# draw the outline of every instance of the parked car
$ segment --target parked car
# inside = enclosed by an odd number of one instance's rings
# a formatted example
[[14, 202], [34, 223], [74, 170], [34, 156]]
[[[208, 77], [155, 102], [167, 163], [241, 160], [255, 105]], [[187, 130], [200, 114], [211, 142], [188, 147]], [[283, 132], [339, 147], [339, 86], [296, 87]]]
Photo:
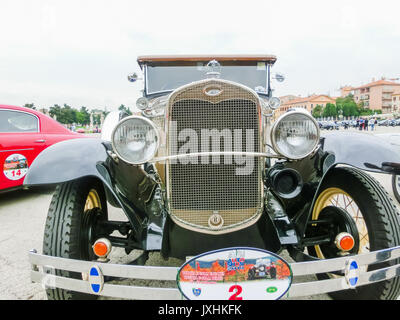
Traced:
[[[393, 173], [397, 169], [388, 162], [400, 162], [400, 154], [394, 151], [391, 145], [374, 136], [346, 131], [326, 131], [321, 138], [318, 124], [307, 110], [294, 108], [276, 118], [274, 114], [281, 101], [273, 95], [271, 79], [283, 80], [282, 76], [271, 76], [271, 69], [276, 60], [276, 56], [266, 55], [232, 56], [214, 55], [210, 56], [142, 56], [137, 60], [144, 73], [143, 94], [136, 103], [143, 115], [126, 116], [119, 112], [111, 112], [104, 121], [101, 139], [77, 139], [56, 144], [45, 150], [34, 161], [25, 179], [26, 186], [59, 183], [52, 199], [44, 232], [43, 254], [31, 251], [29, 257], [33, 269], [31, 280], [47, 284], [48, 299], [87, 299], [105, 295], [121, 298], [144, 299], [181, 299], [184, 291], [192, 298], [201, 298], [205, 290], [218, 300], [230, 293], [230, 298], [239, 299], [250, 290], [261, 289], [259, 299], [270, 299], [269, 293], [280, 289], [273, 279], [246, 280], [246, 267], [259, 257], [272, 255], [280, 263], [276, 267], [277, 279], [286, 279], [282, 291], [291, 297], [328, 292], [337, 299], [396, 299], [400, 293], [399, 263], [395, 260], [400, 254], [400, 223], [396, 206], [376, 180], [363, 171]], [[167, 288], [135, 286], [105, 283], [116, 277], [159, 280], [176, 280], [178, 285]], [[158, 252], [164, 258], [172, 257], [189, 261], [181, 267], [144, 266], [150, 252]], [[141, 250], [142, 254], [124, 266], [108, 262], [113, 247], [123, 248], [127, 255], [133, 250]], [[108, 215], [108, 204], [122, 209], [126, 217], [125, 221], [112, 221]], [[290, 280], [308, 274], [317, 275], [318, 280], [306, 284]], [[289, 267], [277, 254], [286, 249], [294, 261]], [[228, 259], [236, 267], [225, 272], [224, 264]], [[133, 83], [139, 77], [133, 73], [127, 79]]]
[[341, 120], [340, 126], [341, 126], [345, 129], [347, 129], [352, 126], [352, 122], [349, 120], [343, 120], [342, 122]]
[[0, 164], [3, 172], [0, 175], [0, 191], [10, 190], [21, 187], [30, 166], [39, 153], [48, 147], [60, 141], [71, 139], [79, 138], [80, 136], [69, 131], [56, 121], [40, 112], [28, 108], [15, 106], [0, 105]]
[[354, 120], [350, 121], [350, 123], [351, 127], [356, 128], [357, 126], [357, 121], [355, 120]]
[[323, 121], [321, 124], [320, 128], [322, 129], [331, 130], [339, 130], [339, 125], [333, 121]]
[[389, 126], [390, 124], [390, 120], [386, 119], [378, 121], [378, 126]]

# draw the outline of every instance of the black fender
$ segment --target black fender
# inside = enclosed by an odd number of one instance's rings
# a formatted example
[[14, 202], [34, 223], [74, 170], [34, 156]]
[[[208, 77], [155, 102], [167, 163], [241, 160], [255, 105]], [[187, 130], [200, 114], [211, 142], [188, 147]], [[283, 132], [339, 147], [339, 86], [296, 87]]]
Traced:
[[299, 235], [303, 236], [308, 222], [312, 214], [313, 208], [322, 185], [329, 175], [333, 174], [336, 167], [340, 165], [348, 166], [371, 172], [391, 174], [397, 170], [388, 164], [393, 164], [400, 163], [400, 153], [387, 141], [371, 134], [359, 133], [340, 132], [338, 133], [326, 133], [321, 139], [321, 147], [318, 153], [319, 155], [318, 159], [322, 159], [322, 163], [320, 163], [320, 172], [321, 178], [318, 180], [315, 192], [312, 198], [312, 202], [307, 205], [296, 215], [294, 219]]
[[107, 169], [104, 165], [108, 157], [106, 149], [101, 140], [90, 138], [81, 138], [63, 141], [55, 144], [47, 148], [40, 153], [32, 163], [24, 180], [24, 186], [48, 185], [57, 184], [74, 180], [84, 177], [93, 176], [102, 181], [106, 192], [108, 202], [117, 207], [123, 207], [113, 189], [111, 179]]
[[370, 134], [360, 133], [340, 132], [342, 133], [328, 133], [323, 136], [322, 141], [322, 149], [333, 156], [327, 165], [327, 167], [334, 164], [346, 164], [367, 171], [385, 173], [392, 173], [391, 169], [385, 164], [394, 163], [400, 163], [400, 153], [385, 139]]
[[24, 181], [24, 185], [29, 186], [48, 184], [56, 184], [73, 180], [86, 176], [95, 176], [105, 180], [96, 167], [96, 163], [103, 163], [107, 158], [107, 153], [105, 147], [99, 139], [85, 138], [80, 138], [63, 141], [55, 144], [42, 151], [33, 162], [30, 167]]
[[108, 202], [115, 207], [121, 207], [129, 220], [133, 228], [137, 234], [141, 235], [143, 231], [142, 221], [139, 210], [135, 204], [123, 194], [118, 192], [113, 178], [110, 174], [107, 163], [113, 161], [108, 156], [106, 146], [102, 140], [91, 138], [80, 138], [63, 141], [55, 144], [42, 151], [33, 162], [29, 169], [24, 181], [24, 186], [52, 185], [70, 181], [91, 176], [99, 179], [103, 183]]

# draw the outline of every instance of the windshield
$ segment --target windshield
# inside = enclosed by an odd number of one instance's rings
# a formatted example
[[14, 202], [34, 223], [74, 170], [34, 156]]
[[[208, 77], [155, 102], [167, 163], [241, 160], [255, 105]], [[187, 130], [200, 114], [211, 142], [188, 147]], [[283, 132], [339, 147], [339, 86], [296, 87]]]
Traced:
[[[205, 67], [206, 63], [199, 63], [194, 66], [156, 66], [146, 65], [146, 91], [147, 95], [167, 91], [171, 91], [179, 87], [192, 82], [207, 79], [207, 73], [208, 69]], [[227, 66], [221, 65], [220, 73], [221, 74], [219, 78], [222, 79], [240, 83], [256, 91], [267, 93], [267, 64], [264, 62], [259, 62], [253, 65], [231, 65]]]

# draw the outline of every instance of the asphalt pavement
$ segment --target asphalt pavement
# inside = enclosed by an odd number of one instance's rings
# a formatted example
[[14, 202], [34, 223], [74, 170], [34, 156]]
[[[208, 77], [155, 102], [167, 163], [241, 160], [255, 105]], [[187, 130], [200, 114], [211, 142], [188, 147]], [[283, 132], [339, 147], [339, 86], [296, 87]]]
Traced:
[[[41, 253], [44, 226], [54, 187], [38, 187], [27, 190], [19, 190], [0, 194], [0, 300], [8, 300], [25, 299], [42, 300], [47, 298], [41, 285], [30, 281], [30, 267], [27, 256], [30, 249], [36, 249]], [[179, 266], [184, 262], [176, 259], [164, 260], [156, 253], [152, 253], [146, 265]], [[112, 254], [112, 262], [121, 263], [130, 261], [138, 252], [133, 252], [127, 257], [122, 249], [114, 248]], [[381, 174], [373, 174], [394, 199], [389, 175]], [[109, 206], [110, 218], [114, 220], [126, 220], [121, 210]], [[400, 132], [400, 128], [377, 127], [376, 133]], [[302, 298], [310, 300], [330, 299], [326, 294]], [[285, 256], [290, 262], [290, 257]], [[347, 131], [355, 131], [354, 128]], [[399, 208], [400, 204], [395, 201]]]

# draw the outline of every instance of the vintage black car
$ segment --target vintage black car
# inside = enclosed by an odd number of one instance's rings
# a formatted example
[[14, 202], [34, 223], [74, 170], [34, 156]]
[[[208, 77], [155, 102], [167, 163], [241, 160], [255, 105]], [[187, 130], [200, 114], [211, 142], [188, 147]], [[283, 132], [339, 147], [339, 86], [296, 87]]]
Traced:
[[[32, 280], [46, 284], [48, 299], [66, 299], [95, 298], [99, 295], [139, 299], [179, 299], [183, 296], [176, 287], [164, 288], [110, 284], [109, 280], [127, 278], [158, 280], [175, 280], [179, 268], [144, 265], [150, 252], [159, 252], [163, 258], [175, 257], [181, 259], [224, 248], [245, 247], [262, 249], [279, 254], [285, 249], [296, 262], [289, 265], [294, 277], [309, 274], [317, 274], [319, 281], [292, 284], [288, 292], [290, 297], [329, 292], [336, 299], [396, 299], [400, 293], [399, 263], [400, 249], [400, 223], [398, 211], [386, 191], [368, 172], [399, 173], [400, 155], [387, 143], [371, 136], [346, 132], [330, 132], [321, 137], [319, 126], [312, 116], [304, 110], [292, 109], [277, 116], [280, 100], [272, 94], [272, 80], [283, 81], [283, 76], [270, 74], [277, 57], [270, 55], [213, 55], [208, 56], [142, 56], [137, 59], [143, 73], [143, 95], [136, 103], [142, 114], [129, 116], [121, 112], [113, 112], [105, 119], [101, 139], [76, 139], [56, 144], [42, 152], [33, 163], [25, 180], [25, 185], [58, 184], [51, 203], [45, 225], [43, 253], [32, 251], [29, 256], [32, 267]], [[112, 247], [123, 248], [127, 254], [134, 250], [142, 250], [142, 254], [128, 265], [107, 264]], [[123, 209], [127, 221], [113, 221], [108, 218], [107, 204]], [[127, 78], [133, 82], [139, 79], [134, 73]], [[201, 295], [200, 289], [194, 287], [193, 291]]]
[[272, 261], [265, 259], [260, 259], [258, 260], [257, 260], [255, 265], [248, 271], [248, 278], [249, 280], [253, 280], [265, 278], [276, 279], [276, 267]]

